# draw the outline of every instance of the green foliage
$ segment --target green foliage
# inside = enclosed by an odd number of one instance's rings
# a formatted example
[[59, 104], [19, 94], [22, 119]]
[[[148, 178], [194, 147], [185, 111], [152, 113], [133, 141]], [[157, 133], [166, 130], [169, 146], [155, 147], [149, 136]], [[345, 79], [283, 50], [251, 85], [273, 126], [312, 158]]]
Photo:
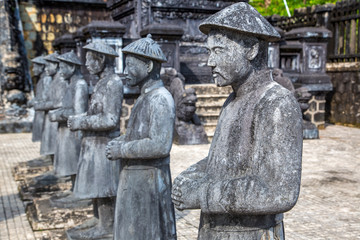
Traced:
[[[249, 0], [249, 4], [251, 5], [258, 10], [261, 14], [265, 16], [269, 16], [275, 14], [282, 16], [288, 16], [287, 13], [283, 0]], [[311, 6], [314, 5], [320, 5], [328, 3], [332, 3], [334, 4], [338, 1], [334, 0], [327, 1], [325, 0], [287, 0], [287, 4], [289, 8], [291, 15], [293, 15], [294, 11], [294, 9]], [[266, 3], [268, 3], [268, 6], [266, 6]]]

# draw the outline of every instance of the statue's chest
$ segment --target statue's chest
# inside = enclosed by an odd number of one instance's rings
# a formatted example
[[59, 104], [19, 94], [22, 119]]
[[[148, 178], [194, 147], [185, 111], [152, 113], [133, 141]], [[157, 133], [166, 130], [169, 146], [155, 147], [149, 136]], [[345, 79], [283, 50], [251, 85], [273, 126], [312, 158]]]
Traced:
[[218, 124], [215, 132], [209, 154], [207, 170], [215, 175], [221, 173], [221, 175], [226, 174], [234, 176], [238, 176], [241, 175], [249, 170], [249, 166], [251, 159], [251, 153], [253, 141], [253, 119], [255, 104], [251, 99], [244, 98], [240, 100], [234, 100], [225, 107], [224, 108], [219, 118]]
[[151, 104], [150, 100], [146, 97], [139, 97], [136, 102], [135, 106], [132, 110], [127, 130], [127, 135], [129, 139], [134, 140], [144, 138], [149, 136], [150, 126], [151, 121], [156, 121], [156, 116], [152, 115], [151, 112], [150, 106]]
[[95, 88], [93, 93], [91, 97], [89, 109], [89, 113], [92, 114], [102, 113], [103, 111], [104, 104], [106, 100], [109, 96], [107, 96], [106, 86], [106, 82], [104, 81], [99, 81]]

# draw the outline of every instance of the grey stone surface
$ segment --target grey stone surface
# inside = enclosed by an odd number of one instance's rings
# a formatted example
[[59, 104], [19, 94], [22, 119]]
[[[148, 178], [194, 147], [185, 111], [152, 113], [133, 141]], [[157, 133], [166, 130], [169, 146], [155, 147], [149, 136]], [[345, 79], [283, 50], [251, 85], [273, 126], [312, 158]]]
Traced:
[[69, 82], [62, 98], [62, 103], [60, 108], [49, 112], [50, 121], [54, 122], [58, 122], [57, 142], [56, 153], [54, 159], [54, 170], [56, 175], [61, 176], [65, 176], [76, 175], [80, 150], [82, 135], [81, 131], [71, 131], [67, 126], [67, 121], [69, 116], [81, 114], [87, 112], [88, 102], [88, 87], [80, 71], [81, 63], [73, 51], [63, 54], [58, 57], [60, 61], [60, 73], [64, 80]]
[[212, 69], [214, 80], [218, 87], [231, 86], [233, 91], [224, 104], [218, 122], [208, 156], [181, 173], [174, 181], [172, 196], [175, 207], [180, 210], [189, 209], [201, 209], [201, 215], [198, 239], [285, 239], [283, 225], [283, 213], [290, 210], [298, 199], [300, 188], [302, 149], [302, 118], [300, 109], [293, 93], [274, 82], [270, 71], [266, 69], [267, 63], [267, 41], [276, 39], [280, 36], [263, 17], [247, 3], [238, 3], [226, 8], [210, 17], [199, 26], [200, 30], [209, 35], [207, 45], [210, 52], [208, 64]]
[[200, 121], [199, 118], [195, 112], [196, 108], [197, 97], [194, 89], [189, 87], [185, 89], [185, 79], [182, 74], [178, 72], [173, 68], [162, 68], [161, 77], [163, 81], [165, 86], [173, 96], [175, 104], [176, 112], [174, 140], [176, 144], [186, 145], [199, 144], [204, 144], [208, 143], [207, 136], [203, 126]]
[[[34, 76], [39, 79], [38, 80], [36, 86], [36, 92], [35, 99], [32, 100], [34, 101], [40, 101], [44, 99], [45, 99], [44, 79], [45, 79], [46, 75], [45, 68], [46, 62], [42, 59], [44, 58], [40, 56], [32, 60], [33, 64], [33, 72]], [[34, 120], [33, 119], [32, 137], [32, 141], [36, 142], [41, 140], [45, 115], [45, 111], [35, 111]]]
[[49, 55], [43, 58], [48, 62], [45, 68], [46, 73], [49, 77], [44, 83], [45, 98], [35, 102], [34, 105], [35, 110], [40, 110], [45, 111], [45, 117], [41, 142], [40, 154], [45, 155], [55, 155], [57, 134], [58, 122], [51, 122], [49, 116], [48, 111], [61, 107], [62, 102], [62, 98], [65, 94], [67, 84], [62, 78], [58, 70], [58, 64], [59, 60], [57, 59], [58, 53], [54, 53]]
[[120, 166], [120, 162], [114, 162], [108, 161], [105, 155], [105, 148], [107, 143], [112, 139], [119, 136], [120, 132], [119, 126], [123, 96], [123, 85], [121, 79], [114, 72], [114, 59], [117, 55], [115, 51], [109, 46], [100, 42], [93, 42], [84, 47], [87, 51], [86, 58], [86, 66], [91, 74], [95, 74], [99, 77], [90, 100], [90, 105], [87, 113], [68, 117], [68, 127], [73, 131], [82, 130], [83, 134], [77, 174], [74, 189], [75, 196], [80, 198], [87, 199], [91, 198], [96, 201], [97, 210], [99, 214], [99, 220], [98, 224], [92, 227], [84, 229], [74, 230], [67, 233], [69, 239], [92, 239], [109, 237], [113, 229], [114, 203], [113, 197], [116, 196], [117, 187], [119, 179]]
[[141, 93], [132, 110], [127, 128], [126, 134], [115, 139], [107, 145], [106, 154], [110, 160], [120, 160], [122, 165], [116, 203], [114, 231], [114, 239], [118, 240], [123, 239], [176, 239], [175, 217], [173, 205], [171, 201], [171, 193], [170, 158], [169, 154], [172, 146], [175, 116], [174, 100], [160, 78], [161, 63], [164, 59], [163, 54], [158, 44], [148, 36], [135, 42], [126, 47], [123, 52], [127, 54], [125, 71], [127, 84], [131, 86], [139, 86]]
[[[286, 230], [286, 240], [308, 240], [341, 239], [352, 240], [358, 238], [360, 226], [360, 211], [359, 207], [360, 177], [359, 167], [360, 161], [358, 157], [360, 153], [360, 129], [335, 125], [328, 125], [324, 130], [320, 130], [320, 139], [310, 140], [304, 140], [301, 189], [299, 199], [295, 207], [290, 211], [285, 213], [284, 223]], [[19, 199], [17, 183], [11, 174], [11, 169], [19, 162], [39, 157], [40, 142], [31, 142], [31, 133], [19, 133], [17, 134], [0, 134], [0, 173], [1, 194], [0, 203], [0, 239], [16, 239], [20, 240], [41, 239], [61, 240], [65, 238], [56, 238], [52, 231], [32, 231], [23, 207], [25, 203]], [[202, 158], [207, 156], [210, 145], [173, 145], [171, 152], [171, 172], [174, 177]], [[178, 240], [195, 240], [197, 236], [200, 214], [200, 210], [175, 211], [177, 234]], [[56, 232], [63, 234], [63, 229]]]

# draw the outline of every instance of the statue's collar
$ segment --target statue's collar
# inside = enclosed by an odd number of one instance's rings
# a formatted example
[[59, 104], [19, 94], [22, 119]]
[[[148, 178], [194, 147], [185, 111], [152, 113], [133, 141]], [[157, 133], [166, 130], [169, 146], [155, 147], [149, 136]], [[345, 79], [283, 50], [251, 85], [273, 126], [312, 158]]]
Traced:
[[107, 67], [105, 67], [105, 69], [101, 72], [99, 78], [100, 76], [100, 79], [106, 78], [108, 76], [114, 73], [114, 72], [111, 68]]
[[164, 86], [164, 85], [161, 79], [157, 80], [151, 80], [146, 82], [141, 89], [141, 94], [145, 94], [153, 90]]
[[263, 70], [261, 70], [256, 72], [249, 77], [244, 84], [242, 84], [236, 92], [236, 95], [237, 97], [248, 94], [249, 93], [254, 91], [265, 84], [272, 81], [272, 75], [271, 70], [267, 69]]

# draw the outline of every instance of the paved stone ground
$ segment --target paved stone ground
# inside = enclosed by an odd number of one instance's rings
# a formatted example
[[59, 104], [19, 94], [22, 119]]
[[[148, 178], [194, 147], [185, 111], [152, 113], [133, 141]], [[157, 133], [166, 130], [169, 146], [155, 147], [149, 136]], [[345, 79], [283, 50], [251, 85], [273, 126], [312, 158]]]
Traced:
[[[360, 129], [331, 125], [320, 131], [320, 140], [304, 140], [302, 186], [299, 200], [296, 206], [289, 212], [285, 214], [285, 220], [286, 236], [288, 240], [315, 239], [360, 239]], [[17, 194], [17, 186], [11, 175], [11, 168], [18, 162], [29, 160], [39, 156], [39, 143], [31, 143], [31, 134], [1, 134], [0, 142], [0, 240], [17, 239], [21, 240], [28, 239], [36, 239], [26, 219], [23, 204]], [[207, 155], [209, 145], [187, 146], [179, 146], [173, 145], [171, 160], [171, 166], [173, 177], [177, 176], [180, 172]], [[199, 211], [177, 211], [177, 231], [179, 240], [190, 239], [196, 239], [199, 220]]]

